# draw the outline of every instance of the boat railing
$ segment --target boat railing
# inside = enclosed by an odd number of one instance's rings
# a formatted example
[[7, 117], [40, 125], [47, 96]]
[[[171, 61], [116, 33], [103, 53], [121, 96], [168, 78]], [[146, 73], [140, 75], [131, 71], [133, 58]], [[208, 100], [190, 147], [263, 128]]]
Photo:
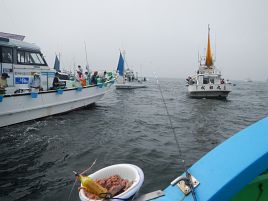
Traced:
[[80, 86], [68, 88], [61, 88], [48, 90], [42, 91], [30, 91], [30, 87], [28, 92], [24, 91], [22, 93], [4, 94], [0, 95], [1, 96], [1, 100], [5, 97], [21, 96], [28, 95], [32, 95], [33, 98], [37, 96], [34, 94], [41, 94], [52, 93], [56, 92], [57, 94], [61, 94], [65, 91], [69, 91], [74, 90], [81, 91], [85, 88], [99, 87], [97, 88], [107, 87], [109, 83], [110, 85], [114, 84], [115, 80], [115, 78], [110, 79], [112, 80], [108, 80], [104, 82], [96, 84], [84, 86]]

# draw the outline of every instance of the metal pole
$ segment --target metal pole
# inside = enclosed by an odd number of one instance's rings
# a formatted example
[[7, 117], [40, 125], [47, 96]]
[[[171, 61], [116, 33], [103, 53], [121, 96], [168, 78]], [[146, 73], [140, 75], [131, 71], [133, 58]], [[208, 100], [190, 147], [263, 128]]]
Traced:
[[86, 42], [84, 41], [85, 48], [86, 62], [86, 67], [87, 71], [89, 71], [89, 67], [87, 53]]

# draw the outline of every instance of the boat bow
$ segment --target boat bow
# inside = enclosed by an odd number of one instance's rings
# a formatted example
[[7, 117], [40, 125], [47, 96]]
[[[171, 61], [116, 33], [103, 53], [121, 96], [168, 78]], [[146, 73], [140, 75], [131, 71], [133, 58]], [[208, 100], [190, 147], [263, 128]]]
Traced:
[[[268, 168], [268, 148], [267, 144], [268, 140], [268, 117], [241, 131], [224, 142], [211, 151], [194, 164], [188, 171], [201, 183], [195, 189], [195, 194], [198, 201], [216, 201], [220, 200], [222, 201], [229, 200], [239, 192], [244, 187]], [[155, 200], [160, 201], [167, 201], [184, 199], [186, 201], [190, 201], [194, 200], [190, 194], [184, 198], [184, 195], [177, 185], [171, 185], [164, 190], [165, 194], [166, 195]]]

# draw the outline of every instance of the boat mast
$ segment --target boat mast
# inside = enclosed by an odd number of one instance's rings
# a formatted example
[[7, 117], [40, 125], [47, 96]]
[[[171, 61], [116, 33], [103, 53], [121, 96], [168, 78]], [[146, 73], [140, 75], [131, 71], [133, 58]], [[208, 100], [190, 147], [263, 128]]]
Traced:
[[126, 52], [127, 51], [123, 50], [122, 55], [125, 63], [127, 67], [128, 68], [129, 68], [128, 64], [126, 60]]
[[199, 69], [201, 65], [201, 60], [199, 52], [199, 49], [198, 52], [198, 61], [199, 67], [198, 65]]
[[59, 62], [60, 64], [61, 55], [59, 51]]
[[86, 70], [89, 71], [89, 67], [87, 53], [86, 42], [84, 41], [85, 50], [86, 60]]
[[61, 61], [61, 55], [59, 51], [59, 71], [61, 71], [60, 68], [61, 70], [61, 65], [60, 67]]
[[215, 53], [214, 60], [216, 63], [216, 31], [215, 34]]
[[[123, 60], [127, 67], [128, 67], [126, 60], [126, 52], [124, 49], [122, 53]], [[123, 83], [125, 83], [125, 72], [124, 74], [125, 68], [123, 68]]]

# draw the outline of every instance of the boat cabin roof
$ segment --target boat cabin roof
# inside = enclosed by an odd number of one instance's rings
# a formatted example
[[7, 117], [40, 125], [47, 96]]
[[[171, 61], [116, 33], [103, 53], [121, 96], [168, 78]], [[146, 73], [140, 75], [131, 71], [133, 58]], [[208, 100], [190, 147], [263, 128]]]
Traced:
[[198, 76], [211, 77], [219, 77], [221, 75], [219, 74], [198, 74]]
[[195, 74], [197, 75], [193, 75], [192, 78], [197, 79], [198, 79], [198, 77], [212, 78], [216, 79], [214, 78], [220, 78], [221, 76], [221, 74]]
[[26, 42], [23, 41], [10, 38], [0, 37], [0, 45], [5, 46], [12, 47], [20, 49], [29, 50], [33, 51], [40, 52], [40, 47], [34, 44]]

